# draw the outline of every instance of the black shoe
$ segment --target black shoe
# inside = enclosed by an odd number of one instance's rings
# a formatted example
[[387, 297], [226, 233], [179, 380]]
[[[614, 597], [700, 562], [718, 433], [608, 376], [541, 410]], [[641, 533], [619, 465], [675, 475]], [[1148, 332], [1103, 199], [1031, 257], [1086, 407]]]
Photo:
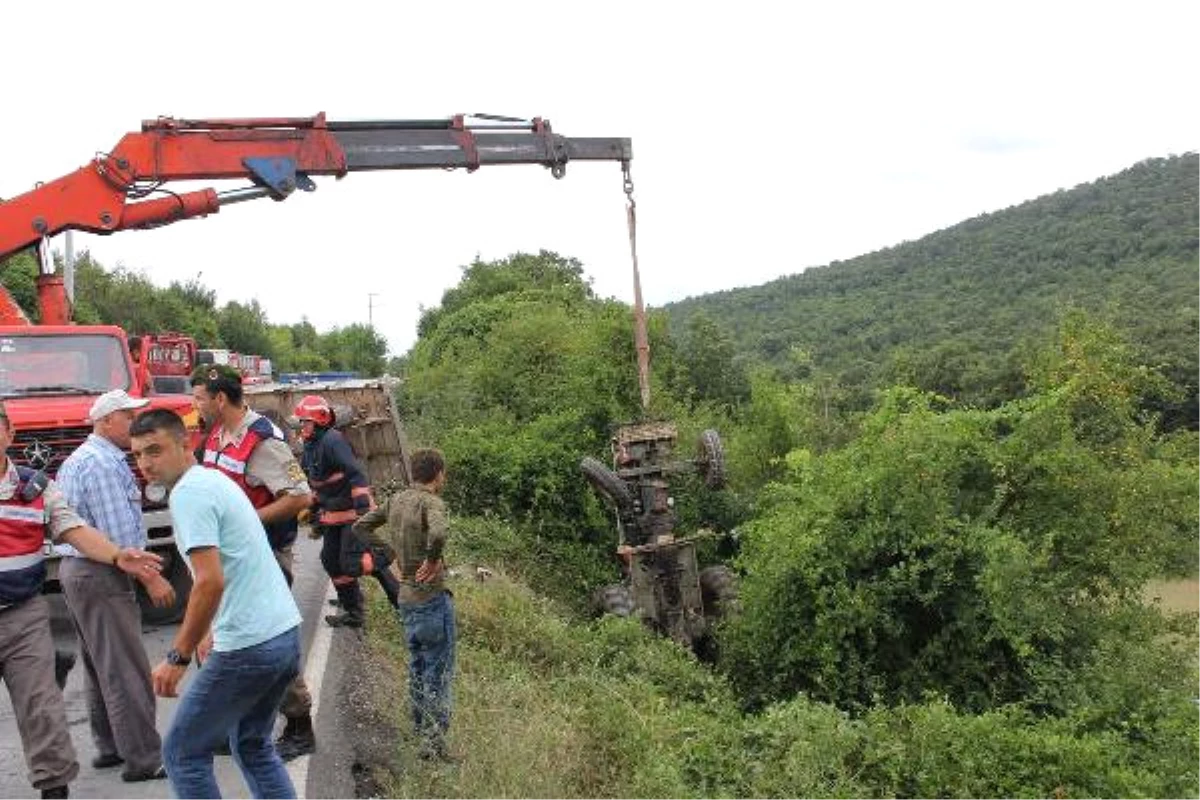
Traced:
[[69, 786], [67, 785], [57, 787], [49, 788], [41, 790], [41, 798], [69, 798]]
[[116, 753], [111, 754], [102, 754], [95, 756], [92, 760], [92, 766], [96, 769], [104, 769], [116, 766], [120, 764], [124, 763], [124, 759]]
[[152, 769], [139, 771], [128, 771], [122, 772], [121, 777], [124, 782], [140, 782], [164, 779], [168, 776], [163, 765], [160, 765]]
[[76, 663], [76, 656], [74, 652], [62, 650], [55, 650], [55, 680], [60, 689], [65, 689], [67, 678], [69, 673]]
[[333, 615], [326, 615], [325, 618], [326, 623], [333, 627], [339, 627], [362, 628], [364, 623], [362, 617], [359, 615], [345, 613]]
[[226, 738], [219, 743], [214, 750], [214, 755], [223, 755], [228, 756], [232, 754], [228, 739]]
[[289, 718], [282, 734], [275, 744], [280, 758], [284, 761], [290, 761], [300, 756], [313, 753], [316, 748], [315, 736], [310, 715], [305, 717]]

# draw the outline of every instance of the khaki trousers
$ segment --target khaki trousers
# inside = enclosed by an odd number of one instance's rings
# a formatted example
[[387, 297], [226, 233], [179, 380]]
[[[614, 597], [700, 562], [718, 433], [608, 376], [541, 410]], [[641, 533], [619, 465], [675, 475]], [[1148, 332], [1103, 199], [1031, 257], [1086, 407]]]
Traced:
[[63, 697], [54, 679], [55, 659], [48, 602], [40, 595], [0, 611], [0, 676], [9, 692], [29, 771], [28, 778], [37, 790], [65, 786], [77, 776], [79, 768], [69, 732]]

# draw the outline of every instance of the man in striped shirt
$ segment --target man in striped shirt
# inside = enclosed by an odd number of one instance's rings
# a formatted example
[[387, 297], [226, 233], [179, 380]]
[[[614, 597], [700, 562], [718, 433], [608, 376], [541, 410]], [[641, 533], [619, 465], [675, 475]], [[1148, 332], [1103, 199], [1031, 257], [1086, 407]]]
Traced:
[[[118, 568], [79, 557], [71, 548], [64, 548], [58, 576], [78, 635], [86, 674], [86, 688], [91, 732], [98, 754], [92, 762], [97, 769], [125, 764], [121, 778], [130, 782], [164, 778], [160, 737], [156, 728], [155, 703], [148, 660], [141, 641], [141, 617], [132, 580]], [[119, 388], [100, 396], [89, 411], [94, 431], [62, 464], [56, 478], [69, 503], [88, 524], [104, 532], [120, 547], [144, 548], [148, 540], [142, 525], [140, 491], [124, 451], [130, 444], [129, 432], [135, 410], [144, 407], [149, 401], [133, 398]], [[157, 572], [141, 581], [155, 606], [171, 605], [175, 598], [170, 584]]]

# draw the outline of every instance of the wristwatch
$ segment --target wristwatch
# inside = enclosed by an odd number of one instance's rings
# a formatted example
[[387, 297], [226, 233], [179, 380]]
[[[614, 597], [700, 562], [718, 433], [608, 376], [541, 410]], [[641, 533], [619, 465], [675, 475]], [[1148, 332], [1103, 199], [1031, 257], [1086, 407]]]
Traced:
[[190, 665], [192, 658], [183, 656], [176, 648], [171, 648], [167, 653], [165, 657], [166, 662], [174, 666], [185, 666]]

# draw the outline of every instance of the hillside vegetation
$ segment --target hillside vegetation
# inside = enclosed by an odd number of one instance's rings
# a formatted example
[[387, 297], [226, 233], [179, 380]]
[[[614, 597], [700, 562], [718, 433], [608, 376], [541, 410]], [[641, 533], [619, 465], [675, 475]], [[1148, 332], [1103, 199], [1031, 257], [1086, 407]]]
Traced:
[[1197, 297], [1198, 156], [1194, 154], [1145, 161], [1119, 174], [963, 222], [915, 241], [750, 287], [710, 294], [666, 305], [674, 335], [683, 336], [698, 315], [716, 321], [728, 332], [735, 355], [744, 364], [766, 363], [786, 377], [820, 377], [846, 408], [866, 408], [874, 389], [900, 382], [976, 405], [994, 406], [1026, 391], [1021, 372], [1022, 348], [1049, 336], [1063, 308], [1073, 307], [1104, 316], [1135, 347], [1144, 363], [1160, 368], [1176, 389], [1173, 395], [1147, 400], [1163, 413], [1166, 428], [1197, 427]]
[[[457, 562], [488, 564], [508, 578], [458, 589], [463, 635], [455, 743], [467, 760], [457, 769], [412, 768], [412, 742], [401, 742], [390, 790], [401, 796], [1149, 796], [1197, 793], [1196, 618], [1169, 614], [1143, 600], [1149, 579], [1195, 572], [1197, 557], [1197, 436], [1190, 430], [1163, 431], [1149, 399], [1169, 395], [1168, 382], [1109, 321], [1063, 308], [1044, 340], [1032, 341], [1019, 368], [1022, 396], [980, 410], [909, 385], [890, 386], [859, 413], [827, 403], [819, 376], [782, 380], [778, 372], [738, 370], [727, 332], [709, 318], [672, 338], [661, 313], [651, 316], [653, 417], [675, 420], [685, 443], [710, 426], [725, 434], [733, 490], [712, 496], [685, 482], [677, 484], [678, 531], [736, 528], [743, 611], [718, 633], [719, 655], [713, 667], [624, 621], [588, 622], [584, 611], [591, 589], [618, 579], [611, 517], [577, 471], [581, 455], [605, 458], [612, 426], [639, 416], [628, 308], [594, 296], [577, 261], [545, 252], [468, 265], [461, 281], [422, 321], [420, 339], [408, 357], [399, 402], [413, 444], [437, 445], [447, 454]], [[381, 626], [376, 642], [400, 665], [404, 656], [393, 631]]]

